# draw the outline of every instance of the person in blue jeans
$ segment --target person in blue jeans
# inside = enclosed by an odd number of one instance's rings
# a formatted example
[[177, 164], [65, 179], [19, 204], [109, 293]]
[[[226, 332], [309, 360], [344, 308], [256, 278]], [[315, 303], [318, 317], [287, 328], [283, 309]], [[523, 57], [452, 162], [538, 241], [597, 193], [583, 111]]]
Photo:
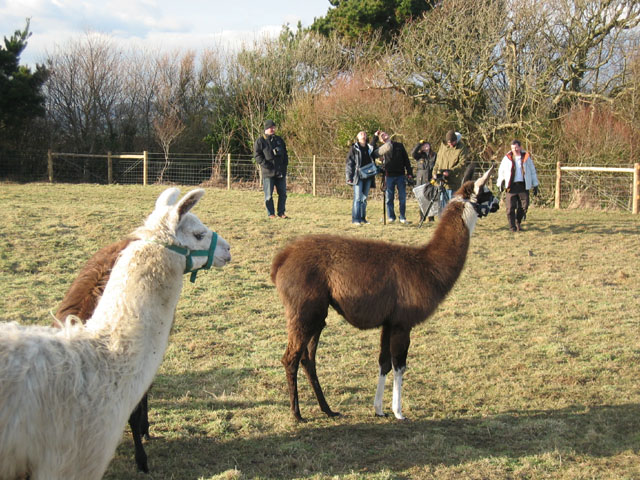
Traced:
[[359, 226], [369, 223], [366, 217], [367, 198], [371, 187], [375, 185], [375, 175], [366, 177], [362, 171], [363, 167], [373, 164], [375, 159], [380, 155], [379, 150], [375, 150], [368, 140], [368, 136], [365, 131], [361, 131], [357, 134], [356, 141], [351, 147], [347, 156], [345, 172], [346, 172], [346, 182], [353, 187], [354, 194], [352, 208], [352, 224]]
[[396, 189], [398, 193], [399, 213], [399, 221], [406, 224], [406, 180], [413, 177], [412, 167], [407, 153], [403, 144], [399, 142], [391, 141], [389, 136], [386, 132], [378, 130], [374, 139], [379, 139], [388, 147], [382, 157], [382, 162], [385, 173], [386, 186], [385, 193], [387, 216], [387, 220], [390, 224], [396, 221], [396, 216], [394, 208], [395, 193]]
[[286, 178], [288, 162], [288, 155], [285, 142], [282, 138], [275, 134], [276, 126], [274, 120], [266, 120], [264, 124], [264, 133], [255, 141], [254, 148], [254, 157], [258, 165], [260, 165], [263, 179], [263, 188], [266, 208], [269, 218], [276, 218], [276, 212], [274, 208], [273, 195], [274, 187], [278, 195], [277, 212], [277, 217], [285, 219], [289, 217], [286, 214]]

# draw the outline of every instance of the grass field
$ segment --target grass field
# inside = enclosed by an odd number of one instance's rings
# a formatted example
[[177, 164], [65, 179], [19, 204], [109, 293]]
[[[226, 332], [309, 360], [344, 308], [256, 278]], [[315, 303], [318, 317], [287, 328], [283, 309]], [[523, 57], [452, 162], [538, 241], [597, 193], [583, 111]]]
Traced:
[[[624, 212], [530, 210], [525, 233], [510, 234], [503, 210], [478, 222], [463, 275], [437, 313], [413, 331], [403, 395], [403, 412], [410, 421], [374, 417], [372, 404], [377, 380], [378, 331], [357, 331], [331, 310], [318, 352], [319, 376], [331, 407], [345, 416], [329, 420], [319, 410], [305, 377], [300, 375], [301, 412], [308, 421], [298, 425], [290, 417], [284, 370], [279, 362], [287, 342], [282, 307], [268, 275], [273, 254], [289, 239], [305, 233], [335, 233], [419, 245], [432, 236], [433, 224], [417, 228], [418, 210], [416, 200], [408, 199], [409, 225], [381, 225], [381, 199], [369, 204], [370, 225], [358, 228], [350, 225], [350, 200], [289, 195], [287, 220], [266, 218], [260, 192], [209, 190], [194, 212], [232, 245], [233, 261], [225, 269], [199, 273], [196, 284], [185, 282], [169, 347], [150, 394], [151, 441], [146, 444], [151, 474], [136, 473], [128, 429], [107, 473], [107, 479], [460, 479], [640, 479], [640, 219]], [[0, 321], [47, 324], [79, 268], [96, 249], [132, 231], [151, 210], [161, 187], [26, 184], [0, 184]], [[391, 388], [388, 382], [384, 408], [390, 412]]]

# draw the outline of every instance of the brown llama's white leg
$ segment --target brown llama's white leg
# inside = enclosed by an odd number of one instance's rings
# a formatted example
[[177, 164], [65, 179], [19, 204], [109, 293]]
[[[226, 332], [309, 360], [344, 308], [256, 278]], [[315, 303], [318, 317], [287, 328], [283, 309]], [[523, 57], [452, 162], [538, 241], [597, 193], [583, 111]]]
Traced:
[[392, 397], [392, 409], [396, 418], [400, 420], [404, 420], [405, 418], [402, 413], [402, 402], [401, 397], [402, 391], [403, 375], [407, 367], [404, 367], [396, 370], [394, 367], [393, 399]]
[[383, 410], [383, 396], [385, 387], [386, 375], [380, 373], [378, 379], [378, 383], [374, 400], [374, 408], [376, 416], [382, 417], [386, 416]]
[[385, 386], [386, 377], [391, 369], [390, 335], [391, 329], [387, 325], [383, 325], [381, 331], [379, 362], [379, 372], [378, 383], [374, 400], [374, 408], [376, 416], [384, 417], [386, 415], [383, 410], [383, 397]]
[[406, 369], [406, 362], [410, 341], [410, 331], [400, 327], [401, 328], [392, 328], [390, 339], [390, 345], [391, 357], [394, 374], [393, 394], [392, 403], [392, 409], [396, 418], [403, 421], [405, 418], [402, 413], [402, 408], [401, 395], [402, 391], [403, 375]]

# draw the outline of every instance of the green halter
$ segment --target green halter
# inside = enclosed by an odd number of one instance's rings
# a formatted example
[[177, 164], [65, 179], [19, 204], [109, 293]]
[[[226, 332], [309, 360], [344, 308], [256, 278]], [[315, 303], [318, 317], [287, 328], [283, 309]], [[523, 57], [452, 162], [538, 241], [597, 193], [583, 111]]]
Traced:
[[[191, 250], [188, 248], [175, 245], [165, 245], [165, 247], [186, 257], [186, 265], [184, 273], [191, 273], [190, 279], [191, 283], [194, 283], [196, 279], [197, 271], [201, 269], [209, 270], [212, 265], [214, 258], [214, 253], [217, 243], [218, 236], [216, 232], [213, 232], [212, 239], [208, 250]], [[192, 256], [207, 256], [207, 263], [203, 266], [192, 270], [193, 264]]]

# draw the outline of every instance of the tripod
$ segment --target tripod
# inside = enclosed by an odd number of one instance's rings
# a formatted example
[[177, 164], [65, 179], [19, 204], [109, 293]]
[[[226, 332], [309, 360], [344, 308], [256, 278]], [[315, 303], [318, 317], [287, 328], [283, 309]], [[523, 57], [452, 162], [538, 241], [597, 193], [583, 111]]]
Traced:
[[[418, 201], [421, 211], [421, 216], [418, 227], [421, 227], [425, 219], [429, 216], [439, 216], [445, 207], [448, 201], [448, 196], [444, 184], [444, 180], [439, 177], [434, 185], [428, 183], [415, 188], [414, 193]], [[433, 207], [435, 210], [432, 215], [429, 214]], [[423, 192], [417, 192], [420, 188]]]

